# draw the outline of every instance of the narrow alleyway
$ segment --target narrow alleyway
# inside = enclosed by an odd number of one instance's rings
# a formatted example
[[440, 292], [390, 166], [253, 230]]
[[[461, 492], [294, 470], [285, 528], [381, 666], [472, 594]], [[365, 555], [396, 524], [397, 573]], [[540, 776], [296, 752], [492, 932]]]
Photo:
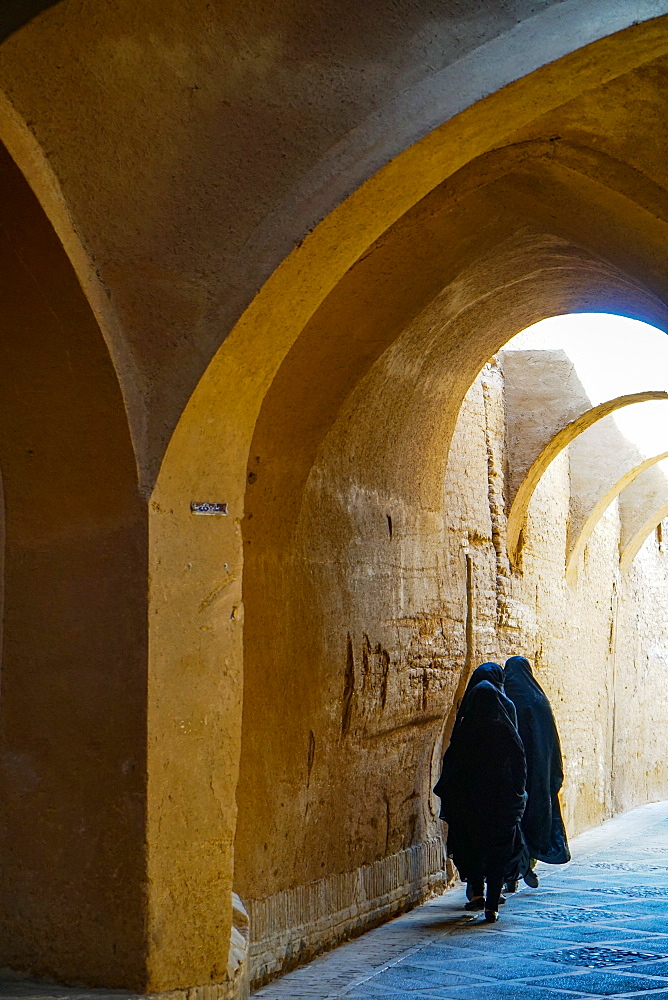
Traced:
[[[523, 889], [508, 901], [497, 925], [486, 925], [480, 918], [462, 914], [463, 889], [458, 888], [287, 975], [254, 994], [254, 1000], [333, 1000], [340, 997], [362, 1000], [428, 997], [446, 1000], [549, 1000], [553, 997], [651, 997], [655, 1000], [668, 1000], [668, 801], [643, 806], [573, 840], [573, 862], [561, 869], [539, 865], [541, 884], [538, 890]], [[137, 994], [118, 991], [70, 989], [4, 978], [0, 983], [0, 998], [15, 1000], [140, 1000]]]

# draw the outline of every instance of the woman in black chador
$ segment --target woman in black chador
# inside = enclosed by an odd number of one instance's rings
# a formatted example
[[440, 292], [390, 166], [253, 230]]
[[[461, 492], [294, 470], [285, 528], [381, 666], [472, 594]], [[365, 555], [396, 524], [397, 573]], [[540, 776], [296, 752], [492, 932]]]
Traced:
[[467, 710], [472, 690], [483, 681], [489, 681], [498, 689], [502, 696], [503, 704], [516, 726], [517, 720], [515, 706], [504, 694], [504, 684], [505, 676], [503, 667], [498, 663], [489, 661], [482, 664], [476, 668], [471, 675], [458, 710], [453, 730], [455, 732]]
[[441, 798], [441, 817], [448, 823], [447, 852], [471, 890], [467, 909], [484, 909], [487, 921], [496, 921], [503, 882], [518, 878], [528, 865], [528, 857], [520, 826], [525, 804], [526, 765], [523, 747], [501, 690], [484, 679], [467, 693], [465, 709], [452, 735], [450, 744], [444, 756], [442, 774], [433, 792]]
[[[518, 730], [524, 746], [527, 764], [527, 804], [522, 823], [522, 828], [532, 864], [537, 859], [550, 864], [562, 864], [571, 860], [558, 795], [563, 782], [563, 769], [560, 742], [551, 706], [539, 683], [535, 680], [528, 660], [521, 656], [512, 656], [505, 664], [505, 692], [514, 704], [517, 712]], [[530, 866], [524, 874], [525, 881], [534, 888], [538, 885], [538, 880]], [[514, 891], [517, 884], [510, 881], [507, 887], [509, 891]]]

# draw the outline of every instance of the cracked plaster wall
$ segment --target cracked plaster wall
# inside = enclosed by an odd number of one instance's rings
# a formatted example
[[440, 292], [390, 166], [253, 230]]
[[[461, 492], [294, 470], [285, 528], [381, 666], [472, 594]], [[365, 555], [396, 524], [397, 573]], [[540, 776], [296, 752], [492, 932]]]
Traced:
[[[551, 464], [536, 491], [528, 513], [520, 571], [511, 575], [506, 551], [504, 378], [494, 363], [486, 365], [464, 399], [445, 465], [430, 467], [428, 452], [413, 439], [413, 480], [396, 460], [393, 466], [378, 460], [379, 424], [390, 448], [399, 448], [396, 415], [378, 386], [402, 379], [408, 396], [405, 349], [397, 343], [354, 391], [319, 451], [283, 563], [263, 551], [261, 560], [283, 602], [263, 602], [263, 628], [247, 646], [247, 678], [235, 872], [237, 892], [249, 902], [256, 983], [417, 901], [435, 884], [425, 859], [442, 832], [432, 787], [459, 684], [476, 663], [520, 653], [530, 657], [557, 715], [565, 758], [564, 812], [571, 835], [596, 825], [614, 813], [667, 794], [668, 772], [658, 751], [668, 737], [668, 715], [661, 670], [668, 639], [661, 612], [668, 568], [652, 534], [626, 580], [618, 572], [619, 516], [615, 501], [592, 534], [575, 586], [564, 576], [570, 490], [568, 449]], [[406, 406], [418, 410], [427, 387], [416, 380]], [[370, 878], [382, 886], [377, 895], [359, 885]], [[439, 503], [433, 488], [440, 473]], [[384, 425], [378, 411], [388, 408]]]

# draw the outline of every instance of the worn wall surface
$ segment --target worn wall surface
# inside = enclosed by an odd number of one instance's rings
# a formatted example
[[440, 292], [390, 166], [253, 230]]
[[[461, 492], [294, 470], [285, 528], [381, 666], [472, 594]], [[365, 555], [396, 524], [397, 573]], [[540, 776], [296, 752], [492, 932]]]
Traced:
[[[552, 702], [562, 738], [566, 775], [562, 798], [568, 830], [573, 835], [624, 809], [668, 794], [668, 769], [659, 750], [668, 735], [668, 714], [661, 666], [668, 646], [664, 609], [668, 562], [651, 535], [627, 578], [619, 573], [620, 518], [615, 500], [591, 535], [574, 584], [565, 575], [571, 488], [567, 447], [547, 469], [530, 503], [519, 567], [511, 571], [506, 550], [507, 464], [504, 376], [496, 362], [486, 365], [463, 401], [449, 450], [438, 446], [447, 433], [441, 423], [424, 423], [436, 390], [426, 377], [424, 355], [414, 355], [416, 329], [388, 350], [350, 398], [321, 446], [301, 500], [297, 522], [276, 564], [266, 547], [259, 553], [263, 576], [249, 578], [249, 588], [264, 580], [260, 640], [248, 644], [235, 883], [255, 916], [251, 960], [258, 981], [412, 902], [436, 883], [424, 866], [427, 853], [443, 834], [431, 788], [438, 773], [443, 735], [460, 680], [478, 662], [527, 654]], [[308, 889], [322, 897], [338, 918], [315, 925]], [[376, 898], [358, 882], [372, 873], [383, 890]], [[401, 868], [404, 892], [388, 878], [388, 861]], [[419, 860], [411, 869], [403, 860], [409, 848]], [[263, 474], [261, 457], [254, 475], [258, 485]], [[442, 866], [442, 852], [427, 859]], [[254, 614], [250, 588], [246, 611]], [[250, 545], [258, 539], [249, 526]]]

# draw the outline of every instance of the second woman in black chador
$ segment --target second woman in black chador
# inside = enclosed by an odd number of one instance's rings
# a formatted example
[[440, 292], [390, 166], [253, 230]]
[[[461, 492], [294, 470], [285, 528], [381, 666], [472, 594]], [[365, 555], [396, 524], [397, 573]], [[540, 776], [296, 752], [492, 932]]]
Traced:
[[[526, 765], [523, 747], [501, 691], [489, 681], [481, 681], [468, 693], [466, 707], [453, 733], [450, 744], [444, 756], [442, 774], [433, 792], [441, 798], [441, 816], [448, 823], [447, 850], [462, 878], [473, 890], [468, 909], [484, 908], [486, 920], [496, 921], [502, 882], [518, 878], [528, 865], [528, 857], [520, 826], [526, 799], [525, 791]], [[487, 882], [486, 898], [482, 895]]]
[[[539, 683], [535, 680], [528, 660], [521, 656], [512, 656], [505, 664], [505, 692], [514, 704], [517, 712], [517, 725], [525, 750], [527, 765], [527, 804], [522, 823], [522, 828], [531, 859], [537, 859], [550, 864], [562, 864], [571, 860], [558, 795], [563, 782], [563, 769], [560, 742], [551, 706]], [[526, 881], [535, 887], [538, 883], [536, 877], [529, 869], [524, 875]]]

